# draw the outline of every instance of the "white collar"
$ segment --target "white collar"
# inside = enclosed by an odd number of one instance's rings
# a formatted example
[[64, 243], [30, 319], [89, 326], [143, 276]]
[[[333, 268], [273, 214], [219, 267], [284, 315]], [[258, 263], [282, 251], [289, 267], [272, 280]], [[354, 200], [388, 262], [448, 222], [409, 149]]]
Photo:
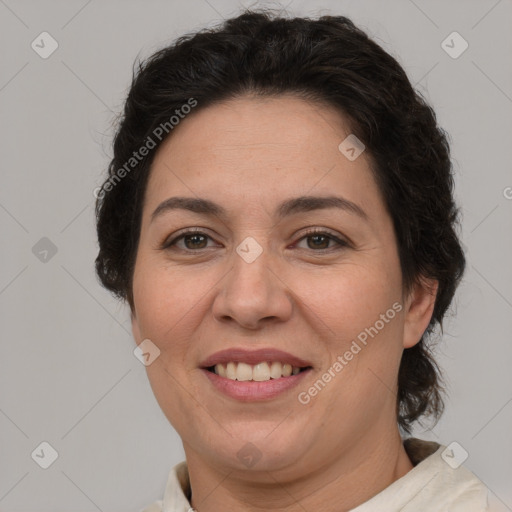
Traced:
[[[487, 510], [487, 489], [471, 472], [462, 466], [455, 469], [450, 466], [442, 456], [447, 448], [436, 443], [413, 439], [409, 439], [404, 442], [404, 446], [415, 467], [406, 474], [369, 500], [355, 508], [350, 512], [425, 512], [445, 510], [467, 512], [481, 512]], [[186, 461], [175, 465], [169, 475], [164, 495], [163, 501], [157, 501], [140, 512], [192, 512], [193, 510], [189, 501], [190, 493], [190, 482]]]

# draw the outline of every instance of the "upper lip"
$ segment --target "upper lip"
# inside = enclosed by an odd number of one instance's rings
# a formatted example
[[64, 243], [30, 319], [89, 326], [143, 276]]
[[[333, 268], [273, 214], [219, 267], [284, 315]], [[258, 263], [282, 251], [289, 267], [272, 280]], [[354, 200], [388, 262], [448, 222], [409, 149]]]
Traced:
[[272, 362], [276, 361], [285, 364], [287, 363], [294, 367], [306, 367], [311, 366], [311, 363], [286, 352], [272, 348], [265, 348], [254, 350], [249, 350], [241, 348], [232, 348], [219, 351], [209, 356], [199, 364], [203, 368], [208, 368], [219, 364], [223, 364], [231, 362], [241, 362], [253, 365], [263, 362]]

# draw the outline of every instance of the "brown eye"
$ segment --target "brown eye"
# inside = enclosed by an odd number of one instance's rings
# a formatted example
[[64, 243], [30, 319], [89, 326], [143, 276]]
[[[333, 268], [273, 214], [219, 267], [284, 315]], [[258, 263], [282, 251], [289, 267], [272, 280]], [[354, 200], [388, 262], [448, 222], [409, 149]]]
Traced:
[[194, 234], [190, 235], [185, 235], [182, 237], [184, 244], [187, 249], [202, 249], [206, 247], [207, 243], [207, 237], [201, 234]]
[[316, 235], [311, 235], [307, 237], [308, 241], [308, 247], [312, 249], [327, 249], [332, 238], [329, 237], [324, 235], [318, 234], [314, 234]]
[[183, 233], [171, 240], [163, 243], [161, 247], [162, 249], [171, 250], [178, 250], [192, 252], [202, 250], [208, 248], [208, 240], [213, 240], [209, 236], [202, 232], [196, 231], [189, 231]]
[[[317, 252], [342, 249], [349, 246], [348, 242], [345, 241], [330, 233], [322, 231], [311, 231], [301, 238], [296, 246], [302, 249], [309, 249]], [[298, 245], [304, 240], [307, 240], [306, 247]]]

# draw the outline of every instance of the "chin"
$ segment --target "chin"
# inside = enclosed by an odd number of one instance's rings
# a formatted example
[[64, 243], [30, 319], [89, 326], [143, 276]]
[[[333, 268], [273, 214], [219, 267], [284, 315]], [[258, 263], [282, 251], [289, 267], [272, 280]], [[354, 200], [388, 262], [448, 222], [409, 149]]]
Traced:
[[297, 468], [304, 459], [307, 443], [304, 436], [304, 429], [298, 428], [292, 429], [283, 423], [276, 430], [276, 422], [273, 422], [274, 433], [267, 422], [262, 430], [261, 424], [253, 425], [252, 429], [246, 424], [244, 429], [234, 428], [234, 425], [226, 429], [230, 432], [238, 432], [232, 437], [223, 430], [219, 438], [211, 437], [203, 440], [197, 450], [204, 457], [207, 452], [213, 465], [234, 471], [250, 473], [284, 471], [291, 467]]

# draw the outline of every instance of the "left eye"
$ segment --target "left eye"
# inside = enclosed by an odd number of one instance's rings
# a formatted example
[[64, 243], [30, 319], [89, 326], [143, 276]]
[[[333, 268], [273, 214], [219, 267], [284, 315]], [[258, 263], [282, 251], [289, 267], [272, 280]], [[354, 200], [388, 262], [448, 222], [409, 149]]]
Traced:
[[[299, 242], [306, 241], [307, 247], [300, 247], [303, 248], [317, 250], [328, 249], [333, 248], [329, 246], [331, 242], [334, 242], [337, 246], [342, 247], [346, 247], [348, 244], [344, 241], [328, 233], [324, 232], [313, 232], [307, 234], [301, 238]], [[297, 248], [299, 245], [297, 243]]]

